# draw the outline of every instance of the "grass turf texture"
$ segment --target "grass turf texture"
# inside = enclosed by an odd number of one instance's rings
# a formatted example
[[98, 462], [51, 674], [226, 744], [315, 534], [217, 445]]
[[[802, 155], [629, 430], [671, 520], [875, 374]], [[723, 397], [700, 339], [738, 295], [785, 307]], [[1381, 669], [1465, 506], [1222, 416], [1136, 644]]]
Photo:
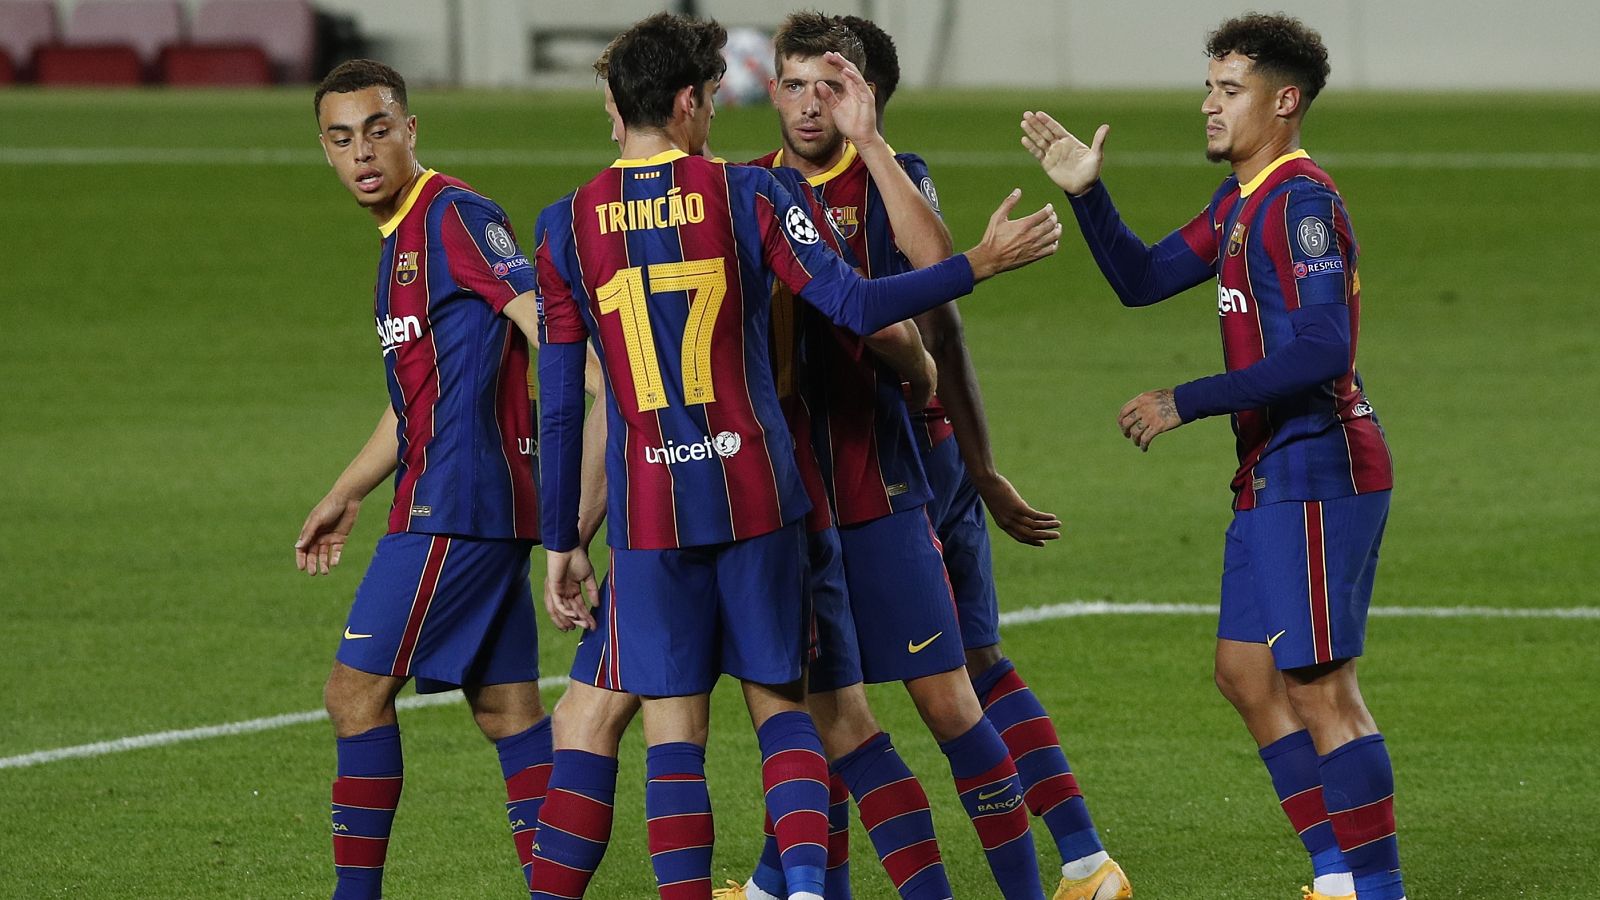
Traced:
[[[0, 92], [0, 155], [22, 148], [203, 148], [185, 164], [0, 164], [7, 202], [0, 380], [7, 387], [0, 441], [10, 513], [0, 520], [1, 651], [0, 755], [313, 708], [353, 590], [382, 526], [388, 490], [374, 494], [337, 576], [310, 581], [292, 570], [289, 548], [302, 517], [369, 432], [385, 398], [369, 320], [376, 234], [317, 156], [308, 93], [56, 93]], [[1361, 368], [1395, 451], [1398, 483], [1375, 604], [1525, 607], [1595, 605], [1597, 459], [1581, 434], [1600, 381], [1588, 286], [1600, 281], [1593, 210], [1600, 168], [1332, 168], [1364, 245]], [[1068, 522], [1064, 541], [1040, 551], [996, 539], [996, 564], [1006, 609], [1072, 598], [1214, 602], [1233, 440], [1220, 419], [1190, 425], [1139, 454], [1115, 432], [1115, 412], [1129, 396], [1220, 368], [1210, 285], [1149, 311], [1121, 310], [1070, 226], [1059, 257], [984, 287], [963, 308], [1001, 466], [1031, 501]], [[1600, 835], [1585, 798], [1594, 728], [1593, 622], [1375, 619], [1362, 673], [1397, 766], [1402, 853], [1414, 897], [1588, 897]], [[1144, 896], [1290, 898], [1310, 874], [1242, 728], [1209, 683], [1209, 619], [1093, 617], [1010, 627], [1005, 645], [1054, 715], [1109, 846]], [[0, 773], [0, 897], [323, 897], [331, 887], [325, 799], [333, 761], [326, 725], [306, 726]], [[1112, 122], [1106, 180], [1131, 224], [1151, 242], [1198, 211], [1223, 173], [1200, 165], [1198, 94], [954, 93], [897, 98], [887, 126], [895, 146], [928, 158], [958, 247], [971, 246], [1004, 191], [1022, 185], [1027, 208], [1059, 197], [1015, 143], [1020, 110], [1045, 107], [1081, 133]], [[461, 706], [405, 713], [407, 783], [390, 855], [389, 894], [395, 898], [518, 896], [496, 762]], [[597, 94], [415, 93], [423, 162], [459, 151], [540, 149], [572, 155], [560, 165], [438, 164], [502, 202], [526, 238], [537, 211], [611, 159]], [[1307, 143], [1313, 154], [1525, 151], [1592, 154], [1599, 97], [1326, 96], [1312, 112]], [[742, 880], [759, 847], [758, 754], [734, 691], [718, 692], [709, 767], [718, 826], [716, 876]], [[897, 686], [876, 690], [880, 715], [929, 791], [958, 896], [992, 896], [981, 857], [936, 749]], [[636, 730], [625, 747], [615, 837], [592, 896], [652, 896], [642, 821], [642, 750]], [[770, 111], [721, 110], [712, 143], [731, 157], [775, 144]], [[858, 826], [853, 841], [858, 898], [893, 896]], [[1193, 152], [1197, 165], [1118, 167], [1118, 154]], [[574, 640], [545, 629], [545, 671], [565, 672]], [[1013, 154], [1012, 165], [940, 165], [943, 152]], [[249, 163], [259, 150], [292, 151], [283, 163]], [[1485, 146], [1484, 121], [1517, 146]], [[1041, 862], [1056, 861], [1041, 827]]]

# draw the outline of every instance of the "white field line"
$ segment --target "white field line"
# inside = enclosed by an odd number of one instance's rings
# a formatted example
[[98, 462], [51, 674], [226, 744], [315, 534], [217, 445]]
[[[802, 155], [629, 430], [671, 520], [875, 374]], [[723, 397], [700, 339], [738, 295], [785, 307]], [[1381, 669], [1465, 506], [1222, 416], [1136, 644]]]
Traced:
[[[0, 769], [31, 767], [71, 759], [86, 758], [198, 740], [270, 730], [328, 719], [325, 710], [312, 710], [189, 729], [166, 731], [0, 758]], [[1072, 601], [1020, 609], [1000, 614], [1001, 625], [1017, 625], [1084, 616], [1121, 615], [1216, 615], [1215, 605], [1100, 601]], [[1372, 607], [1370, 615], [1389, 618], [1543, 619], [1600, 621], [1600, 607], [1542, 608], [1526, 609], [1461, 606], [1449, 607], [1389, 607]], [[408, 696], [398, 701], [397, 708], [404, 710], [460, 703], [463, 697], [457, 690], [446, 693]], [[551, 676], [540, 679], [540, 687], [546, 689], [566, 685], [566, 676]]]
[[[271, 148], [129, 147], [0, 147], [0, 166], [70, 166], [137, 165], [189, 166], [268, 165], [295, 166], [327, 165], [323, 156], [314, 149]], [[1318, 162], [1341, 169], [1563, 170], [1600, 168], [1600, 153], [1588, 152], [1353, 151], [1317, 153]], [[425, 149], [421, 155], [425, 163], [446, 166], [602, 166], [612, 159], [597, 141], [597, 151], [518, 149]], [[924, 154], [935, 168], [1032, 168], [1037, 164], [1020, 148], [1013, 151], [927, 150]], [[1107, 157], [1110, 169], [1125, 168], [1210, 167], [1198, 150], [1192, 152], [1122, 151]], [[766, 151], [727, 151], [723, 154], [732, 161], [753, 158]]]

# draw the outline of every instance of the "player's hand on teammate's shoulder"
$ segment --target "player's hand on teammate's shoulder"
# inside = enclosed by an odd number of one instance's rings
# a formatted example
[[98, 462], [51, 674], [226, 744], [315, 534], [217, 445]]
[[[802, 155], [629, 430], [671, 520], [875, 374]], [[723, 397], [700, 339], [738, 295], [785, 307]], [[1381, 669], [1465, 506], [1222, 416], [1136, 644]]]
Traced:
[[590, 609], [599, 605], [598, 589], [594, 569], [583, 547], [567, 551], [547, 551], [547, 576], [543, 593], [547, 613], [554, 625], [561, 631], [568, 631], [577, 626], [591, 631], [597, 626]]
[[817, 95], [827, 104], [835, 125], [843, 136], [858, 145], [878, 139], [876, 109], [873, 91], [855, 65], [838, 53], [830, 51], [823, 56], [823, 60], [838, 70], [843, 90], [835, 92], [827, 82], [817, 83]]
[[1091, 189], [1099, 179], [1104, 157], [1103, 148], [1110, 125], [1103, 124], [1097, 129], [1090, 144], [1085, 144], [1043, 111], [1028, 111], [1023, 114], [1021, 143], [1040, 163], [1046, 174], [1064, 191], [1070, 195], [1080, 195]]
[[1147, 451], [1151, 443], [1157, 435], [1181, 426], [1183, 422], [1176, 408], [1174, 393], [1172, 388], [1142, 393], [1125, 404], [1120, 411], [1118, 423], [1122, 433], [1137, 445], [1141, 451]]
[[1052, 204], [1047, 204], [1038, 211], [1018, 219], [1008, 218], [1021, 199], [1021, 188], [1013, 190], [1001, 203], [992, 215], [982, 241], [966, 254], [973, 269], [975, 280], [980, 281], [1000, 273], [1021, 267], [1051, 255], [1058, 249], [1062, 226]]
[[339, 564], [345, 544], [358, 516], [361, 499], [340, 496], [330, 491], [310, 512], [304, 522], [295, 543], [296, 568], [310, 575], [328, 574], [331, 568]]
[[992, 471], [985, 475], [973, 477], [974, 485], [995, 523], [1012, 538], [1020, 543], [1038, 546], [1060, 538], [1061, 521], [1057, 516], [1032, 508], [1006, 478], [998, 472]]

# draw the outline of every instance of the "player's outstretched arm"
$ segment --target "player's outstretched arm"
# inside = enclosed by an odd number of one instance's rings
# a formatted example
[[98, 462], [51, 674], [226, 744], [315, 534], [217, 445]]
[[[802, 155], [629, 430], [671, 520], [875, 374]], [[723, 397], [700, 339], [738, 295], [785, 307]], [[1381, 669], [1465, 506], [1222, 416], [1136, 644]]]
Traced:
[[1098, 127], [1090, 144], [1085, 144], [1062, 126], [1046, 112], [1024, 111], [1021, 125], [1023, 133], [1021, 143], [1040, 163], [1047, 176], [1069, 195], [1078, 196], [1092, 188], [1099, 179], [1104, 157], [1103, 146], [1109, 131], [1109, 124], [1103, 124]]
[[965, 253], [972, 267], [975, 282], [980, 282], [1001, 273], [1019, 268], [1054, 254], [1059, 247], [1061, 224], [1052, 204], [1047, 204], [1038, 211], [1018, 219], [1009, 218], [1021, 199], [1021, 188], [1016, 188], [1005, 198], [993, 213], [981, 242]]
[[326, 574], [341, 561], [342, 551], [358, 516], [360, 504], [371, 491], [397, 468], [398, 439], [396, 432], [398, 419], [391, 405], [387, 404], [371, 436], [325, 496], [313, 507], [303, 524], [295, 543], [296, 567], [309, 575]]

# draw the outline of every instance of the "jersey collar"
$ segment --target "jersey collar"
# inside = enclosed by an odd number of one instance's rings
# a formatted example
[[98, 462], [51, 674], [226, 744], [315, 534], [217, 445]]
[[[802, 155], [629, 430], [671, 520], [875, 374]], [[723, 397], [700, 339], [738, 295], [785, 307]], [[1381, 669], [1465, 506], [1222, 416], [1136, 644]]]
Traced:
[[612, 163], [611, 168], [627, 168], [653, 166], [667, 163], [689, 156], [686, 152], [677, 148], [670, 148], [647, 158], [619, 159]]
[[1309, 159], [1309, 154], [1303, 148], [1279, 157], [1271, 163], [1246, 184], [1240, 185], [1240, 198], [1248, 198], [1253, 192], [1261, 187], [1274, 172], [1282, 166], [1294, 160], [1301, 159]]
[[392, 235], [417, 201], [423, 188], [431, 178], [437, 174], [436, 170], [428, 169], [419, 178], [406, 197], [402, 204], [391, 218], [379, 226], [381, 236], [386, 238]]
[[[822, 186], [840, 175], [850, 167], [858, 157], [858, 153], [853, 143], [846, 140], [844, 153], [836, 164], [824, 172], [806, 178], [808, 184], [814, 187]], [[772, 167], [780, 167], [784, 165], [784, 152], [781, 148], [775, 156], [772, 162]]]

